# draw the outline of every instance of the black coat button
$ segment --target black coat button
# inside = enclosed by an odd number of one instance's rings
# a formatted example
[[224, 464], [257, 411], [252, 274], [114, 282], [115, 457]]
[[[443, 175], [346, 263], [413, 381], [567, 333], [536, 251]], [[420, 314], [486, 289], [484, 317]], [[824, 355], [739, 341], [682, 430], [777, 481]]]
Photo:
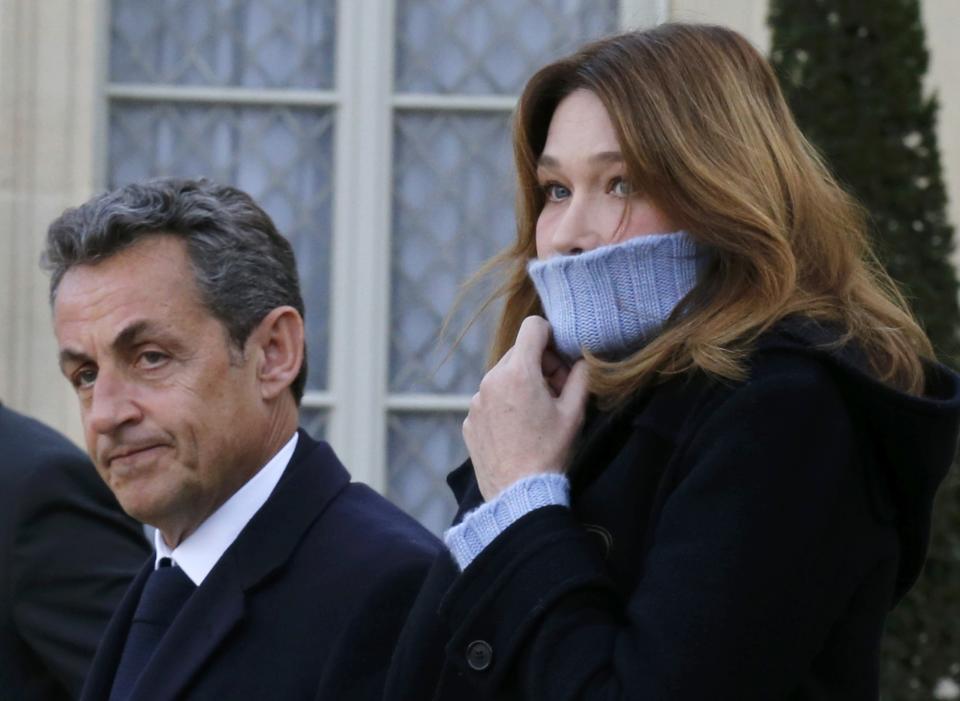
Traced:
[[487, 669], [490, 665], [492, 661], [493, 651], [490, 644], [483, 640], [479, 640], [470, 643], [467, 648], [467, 661], [470, 668], [476, 671], [482, 671]]

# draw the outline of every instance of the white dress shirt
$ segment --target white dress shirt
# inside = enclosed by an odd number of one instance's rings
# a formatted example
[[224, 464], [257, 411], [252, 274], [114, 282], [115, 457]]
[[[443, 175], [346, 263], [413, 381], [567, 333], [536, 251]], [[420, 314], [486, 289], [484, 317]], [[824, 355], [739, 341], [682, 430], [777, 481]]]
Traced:
[[267, 500], [283, 474], [294, 452], [298, 439], [296, 431], [290, 440], [275, 454], [273, 458], [212, 514], [192, 533], [173, 549], [168, 547], [159, 530], [155, 530], [156, 567], [164, 556], [171, 559], [198, 587], [246, 525]]

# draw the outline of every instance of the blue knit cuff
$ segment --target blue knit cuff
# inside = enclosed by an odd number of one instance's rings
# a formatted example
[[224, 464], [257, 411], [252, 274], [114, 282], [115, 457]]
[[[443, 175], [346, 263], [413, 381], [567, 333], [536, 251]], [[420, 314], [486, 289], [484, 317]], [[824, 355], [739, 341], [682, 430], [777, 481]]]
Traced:
[[447, 530], [444, 535], [444, 541], [463, 571], [496, 537], [524, 515], [538, 508], [553, 505], [569, 506], [569, 481], [565, 475], [554, 473], [546, 473], [527, 477], [518, 481], [503, 491], [492, 500], [467, 513], [461, 523]]

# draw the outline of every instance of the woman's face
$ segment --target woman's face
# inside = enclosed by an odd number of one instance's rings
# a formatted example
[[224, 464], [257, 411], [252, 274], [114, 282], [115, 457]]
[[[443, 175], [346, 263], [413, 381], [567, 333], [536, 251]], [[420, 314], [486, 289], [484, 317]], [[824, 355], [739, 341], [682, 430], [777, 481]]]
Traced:
[[626, 177], [626, 168], [611, 120], [599, 98], [590, 91], [578, 88], [560, 102], [550, 122], [546, 142], [538, 163], [537, 176], [544, 193], [545, 203], [536, 224], [536, 246], [538, 258], [542, 260], [557, 255], [577, 254], [608, 244], [647, 234], [671, 232], [675, 230], [668, 218], [641, 193], [634, 191]]

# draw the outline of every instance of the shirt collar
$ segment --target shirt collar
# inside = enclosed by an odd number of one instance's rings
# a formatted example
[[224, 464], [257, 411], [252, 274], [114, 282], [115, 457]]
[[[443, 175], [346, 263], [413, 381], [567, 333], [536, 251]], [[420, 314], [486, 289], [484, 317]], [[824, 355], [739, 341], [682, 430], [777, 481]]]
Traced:
[[283, 474], [297, 444], [299, 434], [295, 432], [289, 441], [275, 454], [273, 458], [175, 548], [168, 548], [159, 530], [154, 533], [156, 554], [155, 567], [162, 557], [170, 557], [198, 587], [246, 525], [265, 503]]

